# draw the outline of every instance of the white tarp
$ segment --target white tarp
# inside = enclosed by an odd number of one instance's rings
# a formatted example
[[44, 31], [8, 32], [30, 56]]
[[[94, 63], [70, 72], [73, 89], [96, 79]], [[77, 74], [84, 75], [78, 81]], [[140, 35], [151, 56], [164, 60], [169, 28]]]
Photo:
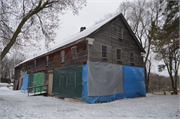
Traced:
[[104, 96], [116, 94], [121, 93], [123, 93], [123, 74], [122, 65], [110, 64], [111, 63], [94, 62], [88, 61], [88, 75], [87, 80], [88, 96]]

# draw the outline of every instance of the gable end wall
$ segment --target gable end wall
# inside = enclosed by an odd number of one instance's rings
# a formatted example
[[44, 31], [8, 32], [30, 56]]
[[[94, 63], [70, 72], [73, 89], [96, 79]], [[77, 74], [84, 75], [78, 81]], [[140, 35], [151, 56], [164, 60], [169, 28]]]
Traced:
[[[89, 51], [89, 60], [92, 61], [101, 62], [105, 62], [109, 63], [126, 65], [131, 66], [143, 67], [143, 57], [141, 57], [141, 52], [142, 52], [137, 43], [130, 32], [125, 24], [121, 18], [122, 17], [119, 17], [115, 19], [101, 28], [91, 35], [88, 37], [94, 38], [95, 42], [94, 40], [93, 45], [88, 45]], [[108, 46], [107, 47], [107, 59], [103, 59], [102, 56], [102, 45]], [[119, 27], [123, 28], [123, 39], [119, 39], [117, 33], [117, 28]], [[121, 49], [122, 53], [122, 60], [120, 63], [117, 59], [117, 49]], [[133, 52], [135, 56], [135, 61], [133, 65], [130, 61], [130, 52]]]

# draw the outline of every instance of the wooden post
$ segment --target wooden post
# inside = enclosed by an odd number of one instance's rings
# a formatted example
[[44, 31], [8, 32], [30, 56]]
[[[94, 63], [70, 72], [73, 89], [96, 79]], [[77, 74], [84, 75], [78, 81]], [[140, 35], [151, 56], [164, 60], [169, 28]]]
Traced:
[[[41, 86], [40, 94], [41, 94], [42, 88]], [[40, 88], [40, 87], [39, 86], [39, 88]]]
[[[36, 92], [36, 87], [35, 87], [34, 96]], [[35, 85], [36, 86], [36, 85]]]
[[49, 76], [47, 90], [48, 88], [47, 92], [48, 96], [51, 96], [52, 95], [53, 81], [53, 73], [49, 73]]
[[46, 91], [48, 97], [48, 89], [49, 85], [48, 87], [49, 84], [47, 84], [46, 88], [47, 86], [47, 93]]

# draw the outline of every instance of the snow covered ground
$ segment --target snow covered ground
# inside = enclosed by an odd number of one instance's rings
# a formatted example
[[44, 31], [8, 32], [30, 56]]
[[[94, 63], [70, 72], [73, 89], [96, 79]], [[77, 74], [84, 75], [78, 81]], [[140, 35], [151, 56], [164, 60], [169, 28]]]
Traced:
[[141, 118], [145, 119], [146, 118], [172, 119], [180, 119], [180, 95], [147, 95], [147, 97], [134, 98], [128, 99], [122, 99], [107, 103], [103, 103], [89, 104], [81, 102], [75, 102], [71, 100], [67, 99], [59, 99], [51, 97], [37, 96], [30, 96], [28, 97], [27, 93], [23, 93], [20, 91], [13, 91], [6, 87], [0, 87], [0, 119], [57, 119], [114, 119], [133, 118], [137, 119]]
[[10, 84], [7, 83], [0, 83], [0, 87], [6, 87]]

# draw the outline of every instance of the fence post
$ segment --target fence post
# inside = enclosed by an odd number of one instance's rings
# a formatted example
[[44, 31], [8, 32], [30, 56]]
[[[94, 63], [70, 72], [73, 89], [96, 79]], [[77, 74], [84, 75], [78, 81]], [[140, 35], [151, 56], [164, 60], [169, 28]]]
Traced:
[[34, 96], [36, 92], [36, 86], [35, 84], [35, 87]]
[[47, 84], [46, 88], [47, 86], [47, 97], [48, 95], [48, 85], [50, 84]]

